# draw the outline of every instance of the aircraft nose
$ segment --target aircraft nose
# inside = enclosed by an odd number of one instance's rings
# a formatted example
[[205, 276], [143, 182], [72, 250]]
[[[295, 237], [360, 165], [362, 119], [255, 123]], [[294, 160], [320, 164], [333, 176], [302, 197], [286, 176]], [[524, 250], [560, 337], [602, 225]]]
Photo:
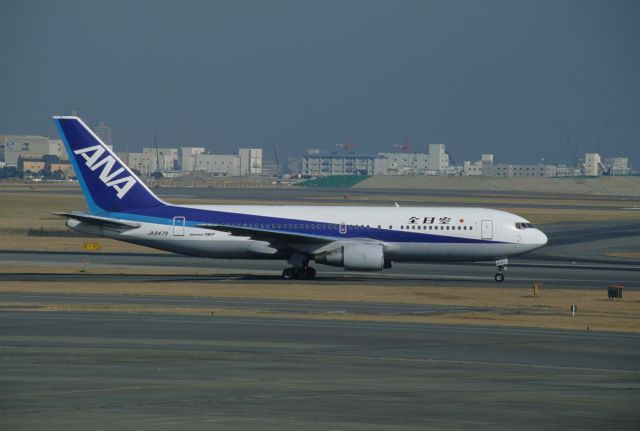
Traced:
[[537, 231], [536, 238], [536, 242], [539, 246], [543, 246], [547, 244], [548, 242], [548, 237], [542, 231], [538, 230]]

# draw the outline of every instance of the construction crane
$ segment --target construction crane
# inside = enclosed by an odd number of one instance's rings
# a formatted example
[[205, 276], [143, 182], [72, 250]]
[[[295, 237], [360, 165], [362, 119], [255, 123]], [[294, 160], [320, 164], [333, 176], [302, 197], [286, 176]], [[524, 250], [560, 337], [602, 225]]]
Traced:
[[345, 142], [347, 143], [336, 143], [335, 146], [341, 148], [346, 152], [344, 153], [350, 153], [353, 151], [351, 150], [355, 148], [355, 145], [350, 142]]
[[460, 167], [459, 171], [458, 170], [458, 166], [455, 161], [455, 160], [451, 154], [448, 150], [445, 150], [446, 153], [452, 165], [459, 173], [459, 175], [464, 175], [464, 166]]
[[156, 153], [156, 170], [150, 175], [157, 179], [163, 177], [163, 175], [160, 168], [160, 161], [159, 150], [157, 142], [157, 137], [155, 131], [153, 135], [153, 136]]
[[599, 172], [602, 172], [602, 176], [606, 176], [611, 174], [611, 168], [606, 166], [599, 161], [597, 162], [598, 166]]
[[407, 137], [404, 144], [394, 144], [395, 149], [396, 148], [400, 148], [402, 149], [404, 153], [408, 154], [411, 150], [412, 146], [410, 143], [408, 138]]
[[281, 175], [280, 174], [280, 166], [276, 149], [275, 143], [272, 139], [272, 145], [274, 153], [277, 168], [276, 175], [277, 176]]

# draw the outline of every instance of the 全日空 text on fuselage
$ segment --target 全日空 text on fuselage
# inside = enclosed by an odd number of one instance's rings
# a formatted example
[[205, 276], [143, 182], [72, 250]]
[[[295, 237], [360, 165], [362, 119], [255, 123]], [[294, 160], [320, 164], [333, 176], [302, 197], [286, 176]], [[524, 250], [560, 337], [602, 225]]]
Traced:
[[67, 218], [67, 226], [81, 232], [111, 238], [178, 253], [213, 258], [236, 259], [285, 259], [291, 263], [290, 274], [316, 275], [307, 267], [310, 260], [351, 270], [381, 270], [390, 266], [392, 261], [471, 261], [500, 259], [528, 252], [546, 244], [547, 237], [522, 217], [503, 211], [475, 208], [439, 207], [283, 206], [229, 205], [173, 205], [160, 200], [78, 117], [53, 117], [76, 172], [89, 208], [88, 212], [58, 213]]

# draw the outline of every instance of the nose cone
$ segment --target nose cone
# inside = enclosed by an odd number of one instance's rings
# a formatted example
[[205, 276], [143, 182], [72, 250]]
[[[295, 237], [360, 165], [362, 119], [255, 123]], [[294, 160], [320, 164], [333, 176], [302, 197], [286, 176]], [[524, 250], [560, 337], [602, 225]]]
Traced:
[[536, 236], [536, 246], [537, 244], [540, 248], [548, 243], [548, 237], [542, 231], [538, 230], [537, 229]]

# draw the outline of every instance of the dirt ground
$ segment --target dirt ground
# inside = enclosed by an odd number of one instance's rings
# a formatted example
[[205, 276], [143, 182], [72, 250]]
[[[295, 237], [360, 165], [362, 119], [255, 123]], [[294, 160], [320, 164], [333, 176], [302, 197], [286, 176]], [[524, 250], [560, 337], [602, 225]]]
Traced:
[[[196, 271], [165, 269], [114, 269], [97, 268], [87, 270], [93, 274], [134, 274], [195, 275], [204, 277], [202, 281], [138, 282], [99, 281], [93, 282], [0, 282], [0, 292], [76, 294], [110, 294], [143, 296], [160, 295], [173, 296], [291, 300], [358, 302], [423, 305], [489, 307], [491, 311], [454, 312], [435, 315], [399, 316], [323, 313], [292, 314], [271, 312], [262, 310], [214, 309], [198, 307], [161, 307], [152, 305], [66, 304], [0, 303], [0, 309], [20, 308], [47, 311], [93, 311], [207, 314], [213, 313], [219, 315], [277, 317], [436, 323], [449, 324], [514, 326], [606, 331], [640, 332], [640, 292], [625, 291], [623, 300], [608, 301], [606, 291], [582, 290], [578, 287], [562, 289], [540, 289], [537, 296], [533, 296], [533, 289], [495, 287], [435, 286], [386, 286], [361, 284], [327, 285], [319, 281], [257, 284], [231, 280], [211, 281], [205, 275], [222, 275], [218, 272], [204, 270]], [[9, 266], [4, 270], [8, 272], [53, 273], [78, 273], [84, 270], [80, 267], [41, 267]], [[575, 303], [580, 311], [573, 318], [568, 307]]]

